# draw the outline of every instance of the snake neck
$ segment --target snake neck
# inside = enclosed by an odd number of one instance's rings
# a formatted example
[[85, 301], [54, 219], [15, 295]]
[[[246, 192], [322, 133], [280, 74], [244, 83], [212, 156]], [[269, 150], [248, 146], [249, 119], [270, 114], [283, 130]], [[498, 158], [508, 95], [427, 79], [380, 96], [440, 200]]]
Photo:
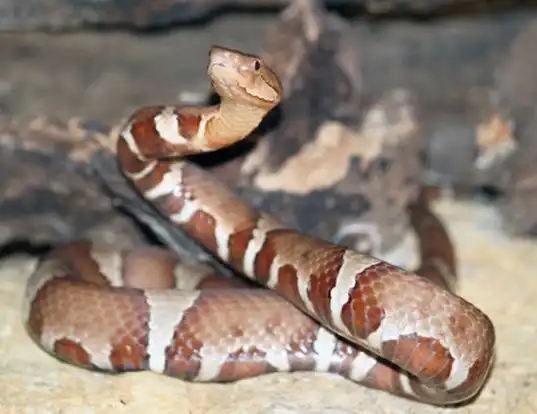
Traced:
[[[223, 99], [220, 104], [209, 107], [189, 107], [178, 110], [174, 107], [168, 108], [150, 107], [139, 111], [120, 134], [116, 144], [116, 151], [119, 163], [123, 171], [142, 189], [156, 185], [163, 177], [163, 172], [169, 168], [169, 157], [176, 157], [205, 152], [210, 152], [233, 144], [245, 138], [256, 128], [271, 109], [268, 105], [264, 107]], [[187, 132], [186, 136], [181, 134]]]
[[216, 114], [208, 120], [205, 128], [206, 138], [210, 146], [214, 148], [221, 147], [232, 144], [246, 137], [255, 130], [271, 108], [261, 108], [253, 105], [222, 99], [221, 103], [216, 108]]

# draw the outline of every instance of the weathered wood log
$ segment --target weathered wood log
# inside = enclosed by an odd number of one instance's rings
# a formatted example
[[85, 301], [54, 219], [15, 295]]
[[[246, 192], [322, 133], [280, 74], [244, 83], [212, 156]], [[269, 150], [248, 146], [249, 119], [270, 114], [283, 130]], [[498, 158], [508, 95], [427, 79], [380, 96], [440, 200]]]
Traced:
[[[142, 0], [128, 2], [121, 0], [105, 0], [90, 2], [78, 0], [51, 0], [46, 2], [35, 0], [0, 0], [0, 30], [37, 30], [41, 29], [56, 30], [72, 29], [89, 25], [110, 26], [129, 26], [143, 29], [164, 27], [174, 24], [187, 23], [211, 18], [231, 8], [239, 9], [260, 10], [272, 9], [278, 11], [291, 4], [291, 0]], [[495, 0], [491, 1], [475, 0], [324, 0], [325, 6], [347, 10], [358, 9], [376, 15], [391, 14], [424, 15], [442, 14], [447, 11], [466, 10], [491, 10], [518, 7], [534, 3], [534, 0]]]
[[[481, 16], [465, 22], [456, 20], [417, 25], [406, 22], [378, 22], [373, 25], [350, 25], [341, 19], [330, 16], [321, 7], [297, 3], [282, 13], [280, 22], [272, 26], [265, 40], [266, 57], [277, 67], [286, 83], [289, 93], [280, 110], [279, 122], [242, 145], [199, 160], [218, 173], [237, 191], [258, 206], [281, 215], [292, 224], [322, 237], [341, 237], [337, 215], [322, 223], [310, 218], [333, 214], [324, 203], [336, 203], [342, 216], [366, 214], [363, 200], [350, 203], [339, 194], [345, 162], [321, 166], [331, 171], [317, 182], [305, 170], [313, 168], [310, 154], [324, 150], [333, 135], [343, 142], [367, 142], [359, 132], [367, 115], [377, 104], [389, 113], [398, 113], [405, 107], [410, 108], [422, 137], [411, 145], [423, 145], [427, 167], [424, 181], [455, 189], [458, 195], [468, 195], [483, 187], [501, 193], [500, 212], [509, 231], [518, 234], [532, 233], [535, 222], [528, 183], [532, 174], [532, 139], [523, 137], [531, 135], [533, 114], [521, 108], [517, 101], [536, 102], [533, 93], [536, 65], [531, 61], [534, 39], [531, 14], [512, 13], [501, 16]], [[150, 83], [147, 77], [154, 66], [140, 62], [167, 61], [173, 67], [175, 56], [164, 46], [156, 40], [147, 47], [151, 52], [138, 49], [136, 54], [144, 57], [139, 63], [127, 55], [106, 55], [106, 46], [115, 35], [109, 34], [100, 46], [79, 38], [78, 49], [89, 55], [86, 63], [79, 63], [73, 48], [56, 47], [58, 39], [48, 38], [52, 45], [25, 36], [18, 46], [16, 38], [0, 37], [0, 45], [6, 53], [6, 64], [14, 64], [11, 73], [19, 73], [18, 60], [24, 67], [49, 68], [49, 49], [55, 49], [55, 59], [66, 57], [57, 69], [69, 74], [70, 81], [49, 90], [42, 88], [43, 80], [29, 72], [25, 82], [13, 82], [0, 97], [0, 106], [8, 113], [30, 112], [27, 108], [50, 108], [50, 113], [59, 112], [68, 116], [81, 115], [80, 105], [99, 121], [115, 121], [128, 110], [143, 104], [170, 101], [175, 96], [171, 84], [178, 84], [180, 92], [187, 83], [169, 75], [178, 69], [155, 73]], [[358, 171], [362, 162], [350, 145], [349, 153], [337, 157], [355, 164], [349, 170]], [[111, 89], [107, 78], [121, 78], [111, 93], [114, 98], [103, 101], [99, 88]], [[187, 69], [187, 73], [198, 73], [196, 83], [206, 83], [201, 54], [199, 70]], [[21, 122], [14, 134], [22, 134], [15, 141], [26, 141], [25, 129]], [[308, 178], [310, 185], [304, 187], [299, 179], [289, 180], [289, 175]], [[363, 236], [345, 234], [342, 240], [351, 243]], [[380, 150], [385, 156], [401, 150], [395, 146]], [[24, 157], [25, 146], [16, 150], [16, 157]], [[390, 214], [386, 209], [378, 215], [397, 215], [398, 207]], [[53, 156], [45, 151], [42, 163]], [[76, 70], [89, 63], [90, 70]], [[127, 50], [124, 38], [118, 45]], [[84, 94], [84, 104], [76, 99]], [[416, 174], [423, 170], [415, 165]]]
[[[287, 223], [307, 233], [357, 247], [361, 250], [385, 256], [398, 251], [408, 229], [406, 208], [419, 191], [422, 165], [421, 152], [424, 142], [415, 117], [415, 107], [412, 95], [404, 89], [388, 91], [369, 103], [362, 99], [358, 57], [354, 53], [356, 47], [349, 26], [341, 19], [328, 14], [314, 2], [300, 2], [284, 11], [281, 20], [269, 31], [265, 57], [280, 74], [287, 92], [281, 107], [250, 139], [230, 149], [196, 159], [234, 190], [258, 207], [274, 214]], [[11, 142], [22, 152], [35, 151], [43, 155], [34, 159], [38, 166], [25, 163], [31, 171], [46, 170], [49, 162], [55, 162], [66, 157], [81, 168], [92, 158], [96, 148], [91, 137], [107, 135], [92, 123], [82, 123], [84, 128], [71, 128], [65, 133], [55, 131], [56, 136], [30, 137], [23, 131]], [[50, 241], [86, 235], [88, 226], [96, 227], [112, 214], [110, 203], [102, 191], [95, 190], [93, 183], [85, 189], [75, 174], [60, 175], [57, 164], [51, 171], [64, 183], [63, 192], [78, 194], [85, 201], [66, 206], [70, 213], [62, 223], [69, 230], [63, 235], [53, 232], [47, 232]], [[6, 234], [19, 236], [29, 231], [16, 218], [16, 200], [1, 203], [14, 211], [6, 211], [7, 225], [16, 227]], [[24, 180], [17, 196], [26, 198], [31, 191], [24, 191]], [[36, 204], [27, 214], [40, 214]], [[51, 128], [37, 125], [38, 134]], [[38, 182], [37, 187], [47, 189], [47, 182]], [[91, 214], [85, 210], [87, 206], [97, 210]], [[323, 79], [323, 88], [319, 93], [319, 79]], [[26, 187], [31, 190], [33, 184], [26, 179]], [[59, 135], [68, 142], [56, 142]], [[89, 218], [94, 216], [97, 223], [91, 224]]]
[[126, 246], [143, 239], [143, 234], [128, 218], [117, 213], [114, 209], [110, 198], [106, 197], [97, 181], [91, 179], [89, 164], [94, 149], [86, 136], [74, 128], [60, 124], [56, 125], [49, 120], [45, 123], [41, 120], [27, 123], [1, 122], [0, 135], [1, 148], [0, 158], [0, 245], [19, 240], [38, 245], [44, 245], [85, 238], [110, 242]]
[[504, 128], [495, 140], [482, 152], [492, 159], [491, 167], [503, 172], [497, 174], [496, 185], [501, 194], [499, 209], [504, 227], [510, 234], [537, 236], [537, 54], [527, 52], [534, 49], [537, 39], [537, 19], [536, 21], [517, 37], [505, 57], [497, 78], [498, 106], [502, 117]]

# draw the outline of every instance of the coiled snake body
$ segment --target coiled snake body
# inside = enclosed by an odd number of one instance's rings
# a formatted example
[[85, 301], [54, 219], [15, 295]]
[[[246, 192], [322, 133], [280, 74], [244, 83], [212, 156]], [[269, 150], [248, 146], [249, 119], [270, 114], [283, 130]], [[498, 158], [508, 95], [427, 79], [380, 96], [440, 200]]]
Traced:
[[446, 234], [423, 202], [410, 209], [411, 219], [421, 240], [422, 264], [417, 273], [411, 273], [377, 259], [328, 242], [305, 235], [256, 210], [224, 188], [216, 178], [184, 159], [173, 161], [172, 157], [212, 151], [235, 143], [250, 134], [283, 97], [279, 79], [260, 58], [215, 46], [210, 53], [208, 73], [221, 104], [210, 107], [149, 107], [135, 111], [117, 138], [116, 151], [121, 170], [146, 200], [208, 250], [239, 273], [269, 289], [258, 288], [246, 280], [223, 278], [208, 266], [182, 263], [166, 250], [146, 246], [127, 251], [116, 251], [113, 247], [82, 242], [60, 246], [42, 259], [28, 282], [25, 298], [27, 327], [32, 337], [47, 351], [68, 362], [89, 368], [116, 372], [147, 369], [193, 381], [231, 381], [277, 371], [317, 370], [337, 373], [359, 383], [434, 404], [449, 404], [469, 399], [481, 389], [492, 363], [495, 338], [492, 323], [480, 310], [450, 291], [449, 276], [455, 270]]

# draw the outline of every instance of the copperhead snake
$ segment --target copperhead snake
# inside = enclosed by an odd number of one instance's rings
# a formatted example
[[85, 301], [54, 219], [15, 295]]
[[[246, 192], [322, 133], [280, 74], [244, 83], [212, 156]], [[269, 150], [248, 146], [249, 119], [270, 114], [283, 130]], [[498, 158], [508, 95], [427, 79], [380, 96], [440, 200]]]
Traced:
[[447, 235], [423, 199], [410, 208], [411, 221], [420, 239], [422, 263], [417, 272], [409, 272], [378, 259], [329, 242], [304, 235], [242, 201], [210, 174], [182, 157], [226, 147], [248, 136], [280, 101], [284, 92], [278, 77], [261, 58], [227, 48], [212, 47], [207, 72], [221, 103], [205, 107], [154, 106], [135, 111], [117, 136], [115, 147], [118, 165], [142, 197], [198, 243], [245, 278], [232, 279], [221, 276], [209, 266], [184, 263], [162, 248], [144, 246], [121, 252], [112, 246], [75, 242], [58, 247], [42, 258], [27, 282], [24, 318], [29, 334], [44, 350], [67, 362], [90, 369], [112, 372], [150, 370], [191, 381], [232, 381], [268, 373], [304, 370], [336, 373], [358, 383], [428, 403], [443, 405], [469, 400], [482, 388], [493, 362], [495, 339], [493, 324], [483, 312], [453, 292], [450, 278], [456, 270]]

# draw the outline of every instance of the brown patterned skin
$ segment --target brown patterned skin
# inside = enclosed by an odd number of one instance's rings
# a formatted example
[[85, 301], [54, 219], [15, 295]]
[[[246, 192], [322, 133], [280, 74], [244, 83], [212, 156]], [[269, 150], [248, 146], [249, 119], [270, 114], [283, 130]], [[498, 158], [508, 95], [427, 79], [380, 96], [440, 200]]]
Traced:
[[[42, 262], [29, 281], [26, 298], [29, 333], [49, 352], [83, 366], [107, 370], [149, 369], [190, 380], [203, 381], [229, 381], [276, 371], [312, 370], [334, 372], [360, 383], [435, 404], [450, 404], [470, 399], [482, 388], [493, 361], [495, 338], [492, 322], [480, 310], [452, 292], [455, 264], [448, 237], [421, 198], [409, 213], [421, 240], [422, 260], [420, 276], [347, 248], [301, 234], [245, 203], [209, 174], [185, 160], [173, 162], [168, 157], [213, 151], [246, 137], [279, 102], [283, 93], [278, 77], [258, 57], [215, 46], [210, 53], [208, 75], [222, 102], [214, 107], [146, 107], [134, 113], [120, 133], [116, 143], [118, 162], [141, 196], [213, 254], [247, 278], [272, 290], [229, 285], [206, 268], [185, 267], [162, 251], [152, 250], [118, 254], [101, 247], [78, 243], [59, 249]], [[201, 289], [200, 282], [212, 286]]]

